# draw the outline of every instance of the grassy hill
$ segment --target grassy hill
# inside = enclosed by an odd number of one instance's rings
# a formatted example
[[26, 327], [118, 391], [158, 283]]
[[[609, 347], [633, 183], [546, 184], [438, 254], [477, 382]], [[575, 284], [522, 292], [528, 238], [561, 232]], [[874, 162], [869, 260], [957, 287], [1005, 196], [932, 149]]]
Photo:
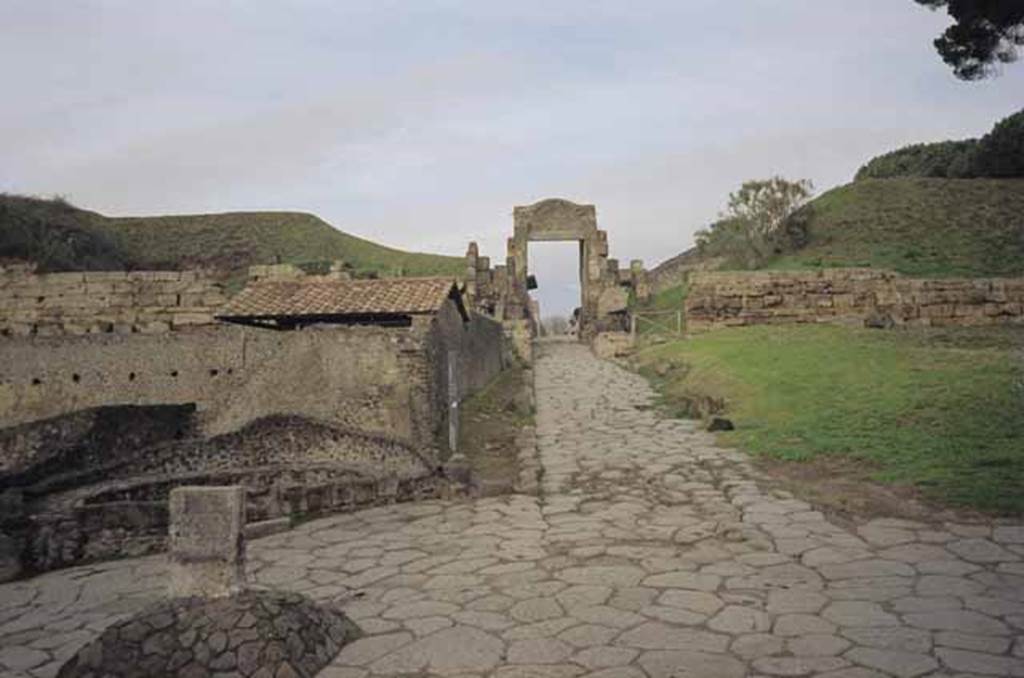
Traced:
[[1024, 276], [1024, 179], [972, 179], [890, 178], [862, 180], [833, 189], [812, 201], [808, 245], [794, 252], [781, 255], [769, 263], [767, 268], [776, 269], [864, 266], [892, 269], [909, 276]]
[[416, 253], [389, 248], [338, 230], [312, 214], [293, 212], [248, 212], [150, 217], [108, 217], [58, 201], [0, 194], [0, 258], [26, 259], [37, 262], [42, 270], [82, 270], [210, 267], [219, 270], [226, 279], [240, 279], [251, 264], [272, 263], [316, 264], [339, 259], [357, 274], [376, 272], [399, 272], [404, 275], [460, 274], [464, 266], [462, 258]]

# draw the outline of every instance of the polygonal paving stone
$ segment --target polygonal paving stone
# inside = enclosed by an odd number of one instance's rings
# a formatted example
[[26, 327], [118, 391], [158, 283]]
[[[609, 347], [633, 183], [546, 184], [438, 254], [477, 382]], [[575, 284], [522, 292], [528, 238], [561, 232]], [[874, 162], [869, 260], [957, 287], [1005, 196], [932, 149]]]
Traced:
[[454, 622], [448, 617], [435, 616], [433, 617], [423, 617], [406, 620], [403, 626], [419, 637], [425, 636], [440, 630], [454, 625]]
[[781, 638], [767, 634], [759, 633], [755, 634], [742, 635], [733, 640], [729, 648], [730, 652], [747, 660], [778, 654], [784, 650], [784, 643]]
[[703, 631], [676, 627], [656, 622], [648, 622], [623, 633], [616, 641], [616, 645], [645, 649], [688, 649], [711, 652], [724, 652], [730, 641], [729, 636]]
[[983, 635], [1008, 635], [1010, 632], [1007, 626], [998, 620], [983, 614], [968, 610], [936, 610], [925, 613], [911, 613], [903, 616], [904, 621], [911, 626], [918, 628], [933, 630], [944, 630]]
[[821, 616], [840, 626], [849, 627], [868, 627], [895, 626], [899, 625], [899, 619], [893, 615], [886, 613], [877, 603], [861, 601], [843, 601], [831, 603], [821, 612]]
[[678, 607], [707, 615], [714, 614], [725, 605], [720, 598], [713, 594], [705, 592], [672, 589], [664, 592], [658, 599], [659, 605]]
[[698, 625], [703, 623], [708, 619], [707, 615], [698, 613], [682, 608], [657, 605], [649, 605], [639, 610], [640, 614], [650, 618], [675, 624], [690, 626]]
[[581, 675], [585, 670], [578, 666], [562, 664], [560, 665], [528, 665], [504, 666], [497, 669], [493, 674], [488, 674], [494, 678], [574, 678]]
[[449, 603], [429, 601], [418, 601], [420, 602], [404, 603], [393, 606], [381, 614], [382, 618], [394, 620], [402, 620], [420, 617], [441, 616], [448, 616], [459, 610], [458, 606]]
[[953, 631], [943, 631], [935, 634], [934, 641], [936, 645], [956, 648], [991, 654], [1002, 654], [1009, 649], [1011, 641], [1008, 637], [969, 634]]
[[588, 624], [584, 624], [567, 629], [558, 635], [559, 639], [578, 648], [607, 645], [621, 631], [611, 627]]
[[809, 674], [835, 670], [848, 666], [849, 662], [838, 657], [765, 657], [757, 659], [752, 662], [752, 667], [759, 672], [774, 676], [801, 676]]
[[979, 538], [965, 539], [952, 541], [946, 544], [946, 548], [966, 560], [977, 563], [992, 563], [1020, 559], [1015, 554], [987, 539]]
[[857, 528], [857, 534], [873, 546], [886, 547], [904, 543], [912, 542], [916, 539], [915, 535], [912, 531], [895, 528], [884, 527], [868, 524]]
[[926, 653], [930, 651], [932, 646], [931, 634], [924, 630], [900, 627], [893, 628], [854, 628], [841, 630], [840, 634], [859, 645], [878, 649], [893, 650], [914, 653]]
[[636, 650], [627, 648], [600, 646], [588, 648], [579, 652], [573, 657], [573, 661], [591, 669], [624, 666], [628, 664], [640, 653]]
[[685, 589], [703, 591], [715, 591], [723, 580], [720, 576], [711, 574], [702, 574], [684, 571], [659, 574], [650, 576], [643, 580], [644, 586], [658, 588]]
[[27, 647], [16, 645], [0, 648], [0, 665], [5, 666], [10, 669], [16, 671], [22, 671], [37, 667], [47, 662], [50, 658], [47, 653]]
[[504, 645], [499, 639], [473, 627], [459, 626], [443, 630], [409, 644], [375, 661], [370, 667], [374, 673], [412, 673], [425, 670], [442, 673], [458, 671], [486, 671], [495, 667], [501, 660], [505, 650]]
[[824, 565], [817, 569], [826, 578], [831, 580], [870, 577], [911, 577], [915, 575], [915, 570], [905, 563], [894, 561], [878, 559], [869, 559], [840, 564]]
[[807, 614], [785, 614], [776, 618], [773, 630], [774, 634], [781, 636], [801, 636], [815, 634], [833, 634], [836, 629], [835, 625], [821, 617]]
[[771, 623], [770, 617], [763, 612], [738, 605], [731, 605], [724, 608], [716, 615], [708, 621], [707, 625], [711, 630], [734, 634], [762, 632], [769, 630]]
[[586, 606], [574, 608], [571, 612], [571, 616], [583, 622], [619, 628], [628, 628], [645, 621], [644, 617], [631, 612], [619, 610], [608, 606]]
[[891, 674], [900, 678], [914, 678], [938, 668], [938, 662], [929, 655], [873, 648], [858, 647], [851, 650], [843, 656], [856, 663]]
[[996, 526], [993, 530], [992, 539], [997, 542], [1003, 544], [1024, 544], [1024, 526]]
[[939, 575], [925, 575], [918, 578], [914, 591], [921, 596], [969, 596], [981, 594], [985, 591], [985, 586], [974, 581], [959, 577]]
[[934, 651], [943, 664], [956, 671], [997, 676], [1024, 676], [1024, 660], [1007, 656], [1000, 656], [943, 647], [939, 647]]
[[610, 597], [612, 593], [612, 589], [606, 586], [588, 585], [578, 585], [563, 590], [556, 595], [556, 600], [565, 607], [569, 609], [573, 607], [585, 605], [600, 605], [605, 603]]
[[829, 600], [826, 596], [814, 591], [794, 590], [769, 591], [767, 598], [766, 609], [769, 613], [777, 614], [798, 613], [815, 613], [821, 610]]
[[[650, 678], [701, 678], [744, 678], [747, 674], [745, 666], [738, 660], [727, 655], [706, 653], [697, 651], [652, 651], [643, 653], [637, 661]], [[684, 668], [686, 673], [680, 673]]]
[[518, 621], [529, 623], [562, 617], [564, 613], [560, 605], [553, 598], [535, 598], [517, 603], [509, 610], [509, 615]]
[[517, 623], [502, 613], [472, 610], [465, 610], [461, 612], [456, 613], [451, 617], [458, 623], [483, 629], [489, 631], [500, 631], [514, 626]]
[[552, 638], [538, 638], [512, 642], [508, 649], [507, 661], [514, 664], [556, 664], [567, 660], [573, 652], [572, 646], [560, 640]]
[[878, 554], [883, 559], [915, 564], [930, 561], [955, 561], [956, 557], [942, 547], [923, 543], [909, 543], [881, 550]]
[[646, 678], [645, 674], [640, 670], [634, 667], [615, 667], [594, 672], [587, 674], [587, 678]]
[[787, 648], [795, 656], [833, 656], [841, 653], [850, 647], [851, 643], [847, 640], [834, 635], [822, 634], [814, 634], [790, 639], [787, 644]]
[[566, 569], [556, 573], [555, 577], [571, 584], [586, 585], [600, 585], [616, 587], [635, 586], [646, 576], [646, 572], [639, 567], [627, 566], [586, 566]]
[[413, 641], [413, 635], [407, 632], [406, 632], [360, 638], [345, 646], [337, 656], [332, 663], [338, 665], [364, 666], [385, 655]]

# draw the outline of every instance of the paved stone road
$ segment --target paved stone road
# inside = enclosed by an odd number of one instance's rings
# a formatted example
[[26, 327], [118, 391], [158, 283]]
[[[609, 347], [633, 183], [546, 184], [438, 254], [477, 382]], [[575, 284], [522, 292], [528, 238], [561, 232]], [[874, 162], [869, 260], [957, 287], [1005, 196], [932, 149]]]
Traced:
[[[652, 393], [642, 379], [594, 358], [578, 344], [543, 344], [537, 364], [538, 440], [544, 473], [542, 498], [519, 496], [395, 506], [319, 520], [250, 545], [252, 575], [258, 583], [303, 591], [316, 598], [341, 599], [368, 636], [347, 647], [321, 675], [330, 678], [385, 676], [457, 676], [461, 678], [727, 678], [743, 676], [826, 676], [836, 678], [991, 675], [1024, 677], [1024, 526], [974, 526], [877, 519], [851, 532], [830, 523], [804, 502], [760, 490], [743, 455], [721, 449], [689, 422], [660, 419], [650, 408]], [[62, 659], [120, 615], [137, 608], [162, 590], [161, 558], [145, 558], [71, 569], [0, 587], [0, 663], [9, 675], [51, 676]]]

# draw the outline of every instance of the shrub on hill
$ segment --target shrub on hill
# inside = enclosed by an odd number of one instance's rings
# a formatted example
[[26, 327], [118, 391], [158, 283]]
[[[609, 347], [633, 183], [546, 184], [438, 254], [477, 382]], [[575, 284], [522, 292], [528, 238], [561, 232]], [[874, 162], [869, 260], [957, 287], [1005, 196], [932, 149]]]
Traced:
[[129, 268], [131, 263], [107, 235], [91, 229], [88, 223], [89, 213], [74, 207], [61, 198], [50, 200], [0, 194], [0, 259], [14, 259], [34, 262], [40, 272], [68, 270], [97, 270]]
[[914, 144], [873, 158], [858, 170], [854, 180], [913, 176], [935, 178], [1003, 178], [1024, 177], [1024, 109], [997, 123], [992, 130], [980, 140], [972, 139], [924, 144]]

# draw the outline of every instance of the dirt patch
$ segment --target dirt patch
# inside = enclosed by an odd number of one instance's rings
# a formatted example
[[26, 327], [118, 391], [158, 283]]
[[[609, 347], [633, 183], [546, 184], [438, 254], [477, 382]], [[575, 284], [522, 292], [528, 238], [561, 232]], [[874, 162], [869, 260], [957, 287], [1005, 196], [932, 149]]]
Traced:
[[879, 469], [865, 460], [833, 456], [822, 456], [810, 460], [788, 461], [760, 456], [754, 458], [754, 467], [770, 476], [779, 487], [810, 503], [834, 520], [847, 527], [874, 518], [891, 517], [930, 522], [942, 521], [963, 522], [989, 522], [992, 518], [979, 512], [942, 506], [926, 499], [918, 489], [908, 485], [884, 484], [870, 478]]
[[486, 496], [510, 493], [518, 475], [518, 449], [516, 439], [522, 428], [533, 422], [533, 409], [529, 396], [524, 368], [515, 364], [501, 373], [484, 389], [463, 403], [461, 409], [459, 451], [466, 456], [482, 494]]

